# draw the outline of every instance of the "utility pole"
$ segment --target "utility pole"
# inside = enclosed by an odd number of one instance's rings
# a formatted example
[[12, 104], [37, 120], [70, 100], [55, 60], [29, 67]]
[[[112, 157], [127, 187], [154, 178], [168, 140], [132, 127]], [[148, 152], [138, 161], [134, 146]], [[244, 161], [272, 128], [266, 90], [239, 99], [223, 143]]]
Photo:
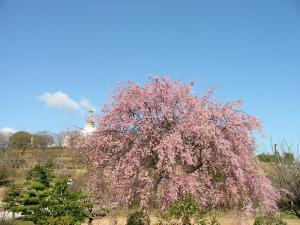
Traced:
[[274, 152], [275, 160], [278, 160], [279, 162], [280, 158], [280, 154], [278, 150], [277, 149], [278, 144], [274, 144]]

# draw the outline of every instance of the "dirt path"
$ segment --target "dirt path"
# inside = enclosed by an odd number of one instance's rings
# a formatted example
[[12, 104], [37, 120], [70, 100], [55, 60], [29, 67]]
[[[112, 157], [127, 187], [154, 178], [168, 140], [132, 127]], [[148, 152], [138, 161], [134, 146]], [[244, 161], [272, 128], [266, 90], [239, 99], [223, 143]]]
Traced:
[[[222, 218], [218, 218], [218, 222], [219, 221], [221, 225], [235, 225], [234, 219], [232, 218], [224, 218], [220, 217]], [[110, 225], [110, 219], [108, 218], [104, 218], [93, 222], [93, 225]], [[285, 219], [285, 220], [288, 224], [289, 225], [300, 225], [300, 220], [298, 219]], [[116, 224], [121, 225], [126, 225], [126, 217], [118, 217], [117, 219], [118, 223]], [[156, 224], [154, 223], [158, 220], [154, 217], [150, 217], [151, 221], [151, 224]], [[248, 223], [249, 225], [253, 225], [254, 220], [249, 220]], [[86, 225], [88, 224], [83, 224]]]

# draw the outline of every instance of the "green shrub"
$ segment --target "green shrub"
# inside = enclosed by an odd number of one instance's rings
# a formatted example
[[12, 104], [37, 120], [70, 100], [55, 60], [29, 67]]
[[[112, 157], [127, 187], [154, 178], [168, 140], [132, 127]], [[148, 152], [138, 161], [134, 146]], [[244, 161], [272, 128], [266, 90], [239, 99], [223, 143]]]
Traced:
[[195, 220], [195, 224], [200, 225], [220, 225], [220, 224], [216, 219], [215, 217], [211, 218], [198, 218]]
[[4, 199], [4, 203], [5, 209], [15, 212], [20, 212], [24, 215], [24, 219], [35, 223], [36, 224], [66, 225], [70, 224], [74, 225], [79, 224], [84, 221], [85, 218], [89, 217], [90, 209], [93, 203], [89, 201], [83, 193], [71, 190], [68, 185], [68, 179], [61, 177], [54, 178], [51, 164], [36, 165], [27, 175], [27, 181], [20, 187], [13, 185], [8, 191]]
[[199, 210], [198, 204], [195, 201], [192, 195], [188, 194], [181, 198], [180, 198], [170, 205], [170, 207], [161, 215], [161, 219], [165, 222], [162, 223], [172, 223], [171, 221], [175, 219], [176, 220], [181, 220], [182, 225], [191, 225], [190, 220], [192, 216], [196, 214]]
[[65, 216], [54, 217], [50, 217], [43, 221], [41, 221], [37, 224], [40, 225], [72, 225], [81, 224], [80, 222], [76, 221], [76, 220], [73, 216], [69, 215], [65, 215]]
[[159, 217], [158, 225], [171, 225], [176, 224], [187, 225], [191, 225], [191, 219], [194, 218], [194, 224], [201, 225], [220, 225], [218, 221], [217, 221], [215, 217], [212, 217], [205, 214], [205, 211], [201, 210], [199, 206], [191, 194], [186, 194], [186, 195], [178, 199], [170, 205], [168, 209], [162, 213]]
[[49, 161], [48, 162], [38, 165], [34, 166], [28, 173], [26, 179], [29, 181], [44, 184], [45, 186], [49, 186], [54, 176], [53, 173], [53, 163]]
[[260, 216], [255, 218], [255, 220], [254, 225], [287, 225], [287, 223], [285, 222], [279, 217], [272, 215], [268, 215], [264, 216]]
[[8, 190], [5, 195], [3, 201], [5, 202], [4, 207], [4, 209], [9, 210], [13, 212], [17, 212], [18, 202], [20, 195], [21, 192], [20, 187], [16, 186], [17, 185], [12, 185]]
[[127, 220], [127, 225], [150, 225], [150, 220], [149, 216], [144, 213], [140, 211], [138, 211], [130, 215], [129, 216]]
[[37, 182], [38, 183], [33, 183], [30, 188], [31, 189], [33, 189], [39, 191], [44, 190], [46, 188], [45, 184]]

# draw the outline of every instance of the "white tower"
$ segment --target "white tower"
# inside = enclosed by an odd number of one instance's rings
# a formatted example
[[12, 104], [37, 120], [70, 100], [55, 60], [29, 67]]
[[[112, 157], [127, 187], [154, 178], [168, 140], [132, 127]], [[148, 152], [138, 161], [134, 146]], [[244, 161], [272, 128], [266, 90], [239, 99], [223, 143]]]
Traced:
[[96, 129], [94, 121], [93, 110], [89, 110], [89, 114], [87, 118], [87, 122], [85, 126], [82, 131], [83, 136], [84, 135], [88, 135], [95, 131]]

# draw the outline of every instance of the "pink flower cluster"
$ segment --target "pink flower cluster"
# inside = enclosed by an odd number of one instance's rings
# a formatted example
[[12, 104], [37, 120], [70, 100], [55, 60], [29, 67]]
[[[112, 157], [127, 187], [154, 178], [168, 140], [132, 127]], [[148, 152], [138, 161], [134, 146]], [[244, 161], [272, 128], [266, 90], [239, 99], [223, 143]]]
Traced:
[[179, 197], [191, 192], [201, 207], [209, 209], [221, 207], [238, 207], [242, 210], [249, 212], [259, 209], [265, 212], [277, 211], [276, 201], [279, 196], [265, 175], [253, 153], [255, 145], [253, 134], [260, 131], [260, 122], [256, 117], [248, 115], [240, 109], [241, 101], [224, 104], [212, 99], [213, 89], [208, 91], [205, 95], [200, 97], [192, 94], [192, 85], [173, 81], [168, 77], [162, 78], [150, 78], [150, 82], [143, 86], [130, 82], [116, 89], [110, 103], [105, 106], [101, 115], [97, 116], [97, 131], [89, 137], [82, 138], [79, 145], [80, 149], [85, 153], [91, 169], [91, 187], [99, 191], [104, 187], [108, 187], [115, 192], [123, 204], [131, 204], [133, 199], [138, 200], [143, 207], [155, 205], [163, 209]]

